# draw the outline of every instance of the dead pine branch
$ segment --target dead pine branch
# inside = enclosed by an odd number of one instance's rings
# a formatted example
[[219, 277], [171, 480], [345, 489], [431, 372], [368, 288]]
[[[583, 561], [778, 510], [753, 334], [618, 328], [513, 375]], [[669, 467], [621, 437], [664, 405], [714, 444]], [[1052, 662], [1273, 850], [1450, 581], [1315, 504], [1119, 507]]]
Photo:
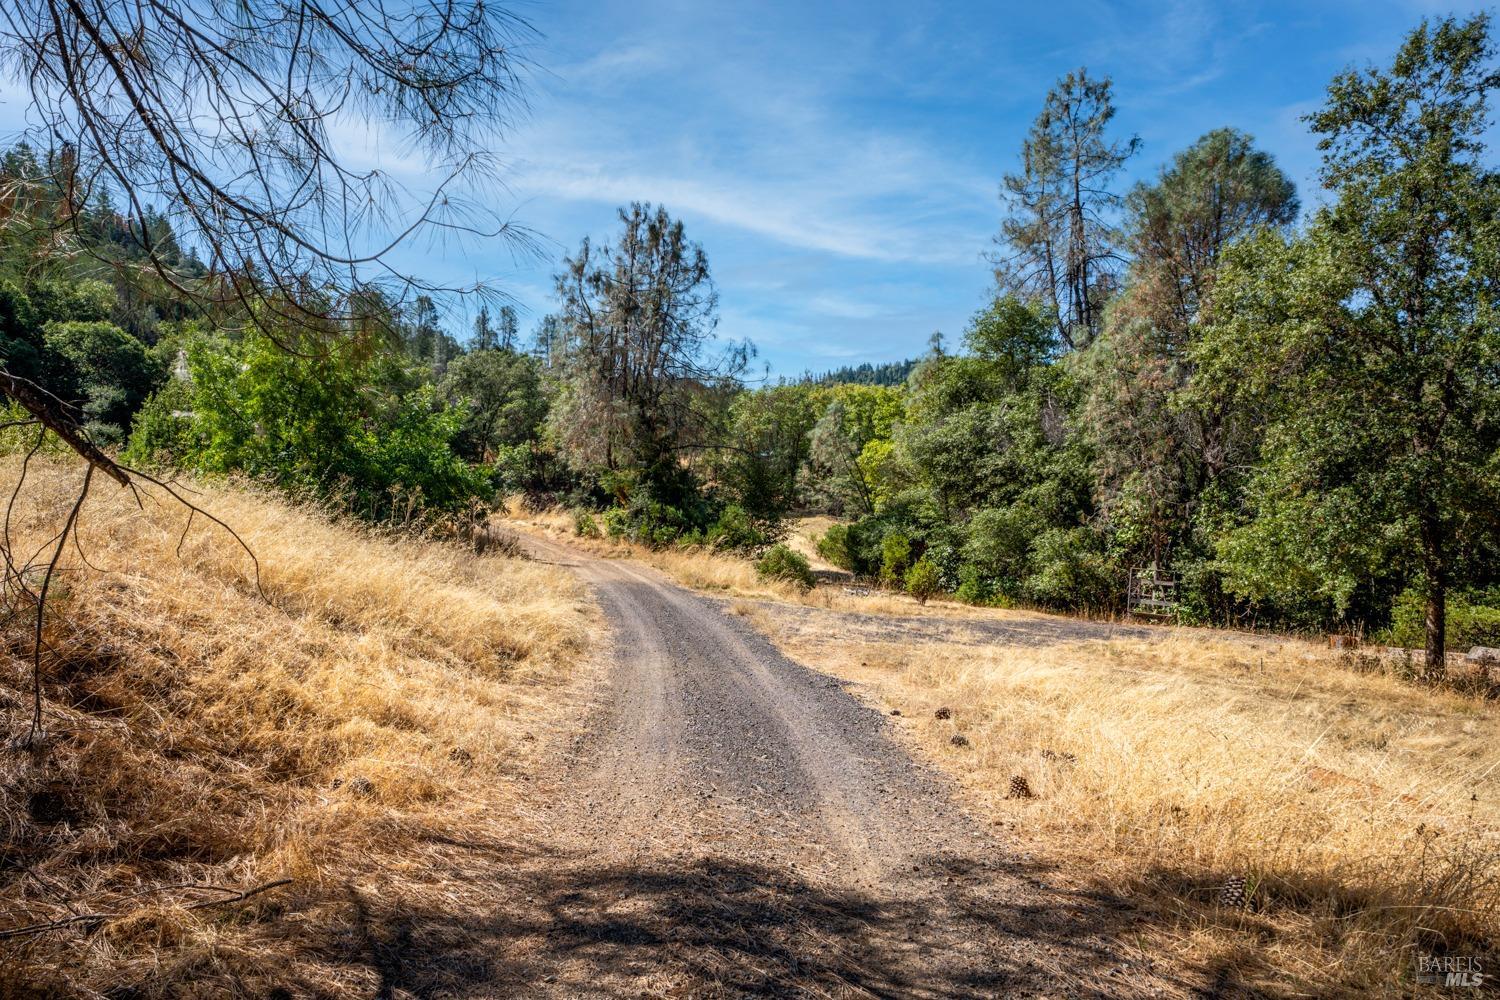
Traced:
[[79, 513], [87, 497], [95, 468], [94, 464], [88, 464], [79, 493], [58, 536], [52, 555], [42, 579], [36, 605], [32, 655], [33, 713], [23, 748], [28, 749], [34, 748], [43, 737], [43, 712], [41, 686], [41, 664], [43, 647], [46, 603], [61, 555], [71, 534], [75, 530]]

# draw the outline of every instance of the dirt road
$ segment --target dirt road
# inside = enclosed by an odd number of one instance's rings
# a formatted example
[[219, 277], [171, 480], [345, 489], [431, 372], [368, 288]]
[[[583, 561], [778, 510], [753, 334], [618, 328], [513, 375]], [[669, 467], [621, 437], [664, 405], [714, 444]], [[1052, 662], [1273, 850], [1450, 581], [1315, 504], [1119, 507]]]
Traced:
[[942, 780], [889, 740], [882, 715], [860, 704], [834, 681], [790, 662], [717, 606], [635, 563], [594, 558], [549, 542], [533, 541], [536, 556], [570, 566], [592, 586], [613, 630], [612, 666], [588, 725], [555, 779], [536, 791], [554, 802], [540, 828], [549, 849], [523, 866], [532, 873], [524, 891], [546, 911], [527, 922], [526, 960], [500, 971], [497, 996], [819, 996], [942, 997], [1171, 995], [1180, 988], [1127, 955], [1115, 939], [1132, 921], [1127, 902], [1057, 890], [955, 806]]
[[492, 842], [439, 839], [427, 848], [468, 878], [475, 891], [442, 911], [412, 912], [394, 900], [360, 897], [369, 930], [353, 946], [379, 977], [379, 997], [1117, 997], [1186, 995], [1189, 987], [1123, 944], [1137, 918], [1128, 900], [1064, 889], [1056, 874], [1015, 853], [956, 805], [944, 780], [891, 741], [884, 715], [860, 703], [832, 679], [791, 662], [715, 601], [690, 593], [638, 563], [595, 558], [554, 543], [528, 537], [533, 556], [568, 566], [591, 585], [612, 630], [608, 662], [578, 735], [543, 772], [528, 776], [531, 818]]

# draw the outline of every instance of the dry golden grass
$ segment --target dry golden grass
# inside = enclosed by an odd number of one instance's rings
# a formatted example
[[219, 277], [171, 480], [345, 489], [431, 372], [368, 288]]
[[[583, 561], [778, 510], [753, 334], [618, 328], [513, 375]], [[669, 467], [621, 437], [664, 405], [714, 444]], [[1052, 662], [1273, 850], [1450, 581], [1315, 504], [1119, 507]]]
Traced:
[[[38, 751], [6, 750], [0, 760], [1, 932], [81, 914], [112, 914], [112, 919], [0, 940], [0, 995], [265, 995], [273, 982], [320, 995], [371, 996], [378, 976], [368, 963], [335, 961], [333, 941], [358, 932], [360, 891], [389, 891], [393, 872], [403, 898], [456, 901], [466, 892], [464, 874], [414, 846], [436, 838], [502, 838], [518, 795], [513, 791], [554, 729], [566, 725], [594, 614], [581, 588], [565, 570], [517, 559], [474, 556], [456, 546], [378, 537], [244, 488], [209, 485], [195, 500], [233, 526], [258, 556], [267, 603], [256, 594], [249, 559], [224, 532], [198, 517], [177, 552], [187, 512], [167, 498], [138, 511], [127, 494], [97, 480], [80, 520], [81, 550], [65, 552], [47, 637], [55, 650], [45, 670], [48, 742]], [[77, 467], [34, 463], [11, 522], [16, 552], [31, 552], [57, 529], [77, 489]], [[7, 734], [24, 733], [29, 716], [30, 666], [25, 621], [11, 621], [0, 654], [0, 697]], [[294, 881], [239, 904], [190, 910], [191, 903], [224, 898], [208, 885], [240, 890], [285, 878]], [[20, 464], [6, 458], [0, 472], [9, 494]]]
[[[1110, 640], [1020, 648], [968, 644], [955, 625], [955, 643], [849, 642], [838, 635], [837, 621], [793, 627], [772, 608], [744, 603], [734, 606], [802, 662], [855, 682], [929, 756], [958, 779], [983, 812], [1010, 829], [1021, 850], [1143, 906], [1142, 940], [1169, 960], [1191, 962], [1210, 980], [1271, 995], [1396, 995], [1410, 992], [1413, 956], [1432, 953], [1500, 957], [1500, 706], [1349, 669], [1327, 652], [1296, 641], [1220, 639], [1182, 629], [1162, 641]], [[1249, 911], [1219, 906], [1218, 888], [1235, 875], [1248, 877], [1254, 896]], [[1027, 779], [1035, 799], [1007, 798], [1014, 775]]]

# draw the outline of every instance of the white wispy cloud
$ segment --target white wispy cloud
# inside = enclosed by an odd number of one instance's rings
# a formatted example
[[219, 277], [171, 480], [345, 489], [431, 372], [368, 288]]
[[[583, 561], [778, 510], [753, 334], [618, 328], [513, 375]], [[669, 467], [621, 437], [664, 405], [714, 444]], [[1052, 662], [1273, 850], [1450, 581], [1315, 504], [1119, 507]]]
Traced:
[[[763, 236], [792, 247], [873, 260], [948, 264], [973, 262], [977, 253], [972, 233], [953, 228], [946, 233], [891, 215], [859, 208], [860, 192], [824, 190], [820, 184], [791, 181], [769, 184], [752, 177], [725, 175], [700, 179], [668, 174], [646, 174], [611, 168], [600, 162], [555, 160], [518, 169], [512, 176], [511, 185], [524, 196], [540, 195], [615, 205], [637, 200], [662, 203], [678, 214], [692, 214]], [[886, 196], [890, 191], [865, 192], [866, 197]]]
[[609, 49], [556, 69], [548, 96], [538, 103], [536, 127], [523, 131], [514, 147], [522, 152], [506, 177], [520, 197], [611, 204], [647, 200], [796, 249], [866, 260], [972, 266], [989, 234], [973, 223], [994, 207], [995, 181], [950, 151], [934, 149], [929, 138], [889, 127], [868, 115], [853, 115], [839, 105], [849, 97], [855, 54], [788, 51], [714, 33], [621, 40]]

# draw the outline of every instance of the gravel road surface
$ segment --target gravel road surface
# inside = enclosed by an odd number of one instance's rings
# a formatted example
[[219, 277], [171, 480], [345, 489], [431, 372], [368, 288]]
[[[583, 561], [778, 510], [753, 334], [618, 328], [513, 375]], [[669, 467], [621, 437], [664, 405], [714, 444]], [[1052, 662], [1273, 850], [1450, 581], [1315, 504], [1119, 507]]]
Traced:
[[600, 558], [528, 535], [532, 556], [568, 567], [591, 585], [612, 633], [591, 695], [575, 710], [579, 721], [535, 762], [498, 777], [522, 789], [520, 815], [496, 816], [492, 835], [429, 836], [423, 852], [461, 875], [469, 890], [424, 909], [372, 887], [350, 887], [360, 931], [329, 950], [375, 977], [378, 1000], [416, 998], [797, 997], [847, 998], [1174, 997], [1217, 994], [1127, 946], [1142, 918], [1127, 899], [1070, 888], [1064, 876], [1018, 852], [957, 804], [945, 779], [894, 743], [884, 716], [859, 702], [833, 679], [790, 661], [716, 600], [693, 594], [638, 563]]
[[1133, 920], [1129, 902], [1057, 888], [955, 804], [943, 779], [892, 742], [881, 714], [859, 703], [834, 680], [793, 663], [714, 602], [683, 589], [638, 563], [593, 557], [553, 542], [527, 539], [534, 556], [569, 566], [591, 585], [613, 630], [610, 671], [586, 726], [552, 781], [536, 791], [552, 800], [541, 827], [547, 850], [531, 863], [530, 900], [544, 899], [549, 926], [533, 928], [533, 943], [506, 996], [777, 996], [859, 997], [1172, 996], [1186, 991], [1118, 944]]

